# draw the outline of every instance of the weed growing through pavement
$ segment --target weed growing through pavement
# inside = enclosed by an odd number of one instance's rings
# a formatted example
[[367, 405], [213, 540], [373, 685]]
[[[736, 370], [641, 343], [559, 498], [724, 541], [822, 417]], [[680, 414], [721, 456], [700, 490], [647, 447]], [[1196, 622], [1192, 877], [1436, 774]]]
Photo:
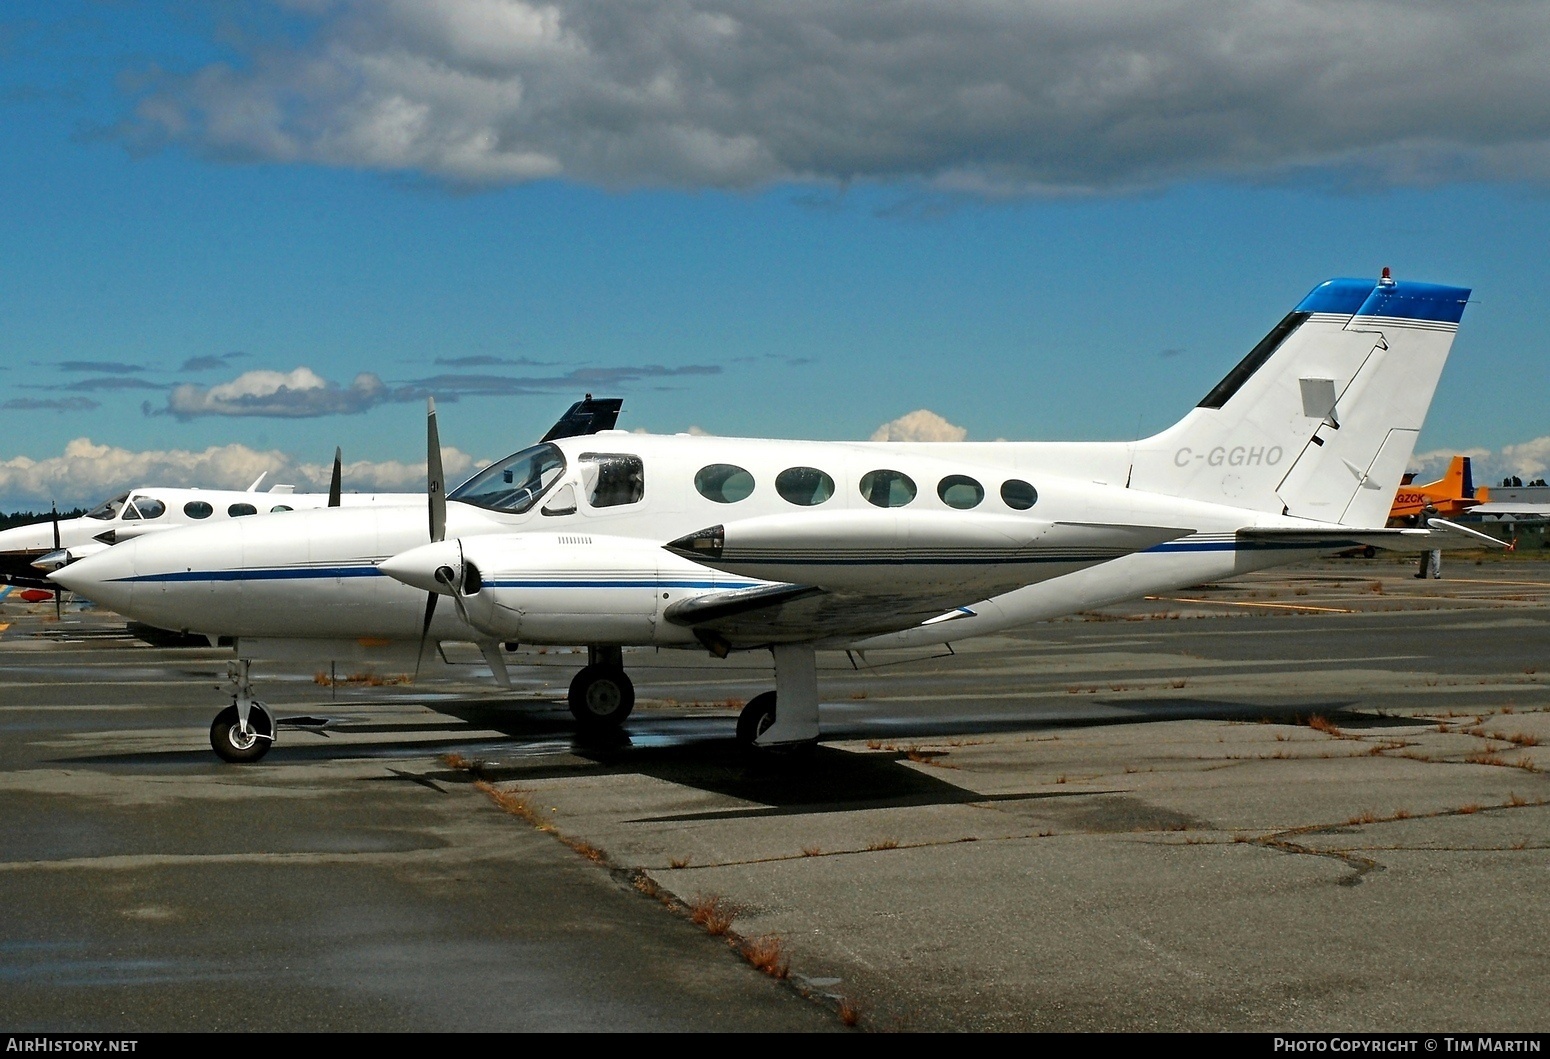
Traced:
[[756, 968], [771, 977], [781, 980], [788, 978], [790, 969], [790, 960], [783, 941], [776, 935], [763, 935], [756, 938], [744, 941], [740, 948], [745, 959]]
[[691, 921], [704, 927], [708, 933], [717, 936], [725, 935], [732, 925], [741, 909], [717, 895], [698, 895], [690, 902], [689, 909]]
[[1342, 730], [1320, 714], [1314, 714], [1309, 717], [1306, 723], [1308, 727], [1337, 738], [1342, 738], [1346, 735]]
[[899, 843], [896, 839], [886, 838], [868, 844], [867, 851], [880, 851], [898, 849]]

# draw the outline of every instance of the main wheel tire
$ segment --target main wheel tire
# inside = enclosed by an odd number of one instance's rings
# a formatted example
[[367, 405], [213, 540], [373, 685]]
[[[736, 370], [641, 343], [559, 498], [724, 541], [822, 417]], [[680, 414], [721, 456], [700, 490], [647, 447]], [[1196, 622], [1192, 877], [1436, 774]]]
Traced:
[[620, 726], [631, 712], [636, 698], [631, 680], [622, 669], [589, 665], [577, 673], [569, 688], [568, 703], [573, 716], [584, 727], [593, 730]]
[[739, 743], [748, 747], [753, 747], [758, 736], [767, 730], [776, 722], [776, 692], [768, 691], [756, 696], [745, 706], [739, 715], [736, 728], [736, 737]]
[[262, 704], [256, 702], [251, 705], [249, 713], [249, 731], [244, 733], [239, 726], [237, 707], [233, 704], [220, 712], [213, 721], [210, 732], [211, 745], [216, 754], [225, 761], [232, 763], [247, 763], [259, 761], [273, 745], [274, 727], [273, 718]]

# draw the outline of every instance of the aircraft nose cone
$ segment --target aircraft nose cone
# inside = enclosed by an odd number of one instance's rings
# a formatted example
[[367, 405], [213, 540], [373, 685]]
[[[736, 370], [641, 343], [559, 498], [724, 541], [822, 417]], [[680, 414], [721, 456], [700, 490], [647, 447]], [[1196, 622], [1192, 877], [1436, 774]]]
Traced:
[[133, 557], [129, 546], [119, 546], [78, 560], [48, 574], [48, 578], [68, 590], [110, 609], [128, 605], [132, 591], [134, 571]]
[[385, 574], [403, 583], [428, 592], [448, 594], [447, 583], [437, 577], [437, 570], [446, 567], [455, 571], [462, 565], [456, 541], [442, 541], [421, 546], [393, 556], [380, 562], [377, 567]]

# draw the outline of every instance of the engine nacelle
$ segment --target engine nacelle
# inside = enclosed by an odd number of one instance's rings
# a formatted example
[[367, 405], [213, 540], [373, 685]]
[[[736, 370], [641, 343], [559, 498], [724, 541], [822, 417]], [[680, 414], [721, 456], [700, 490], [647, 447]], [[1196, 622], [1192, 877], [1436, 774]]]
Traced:
[[468, 623], [491, 639], [536, 644], [684, 645], [696, 642], [690, 630], [663, 620], [663, 611], [682, 600], [761, 585], [767, 582], [711, 569], [665, 550], [652, 540], [580, 533], [519, 533], [453, 539], [416, 548], [383, 561], [378, 568], [390, 576], [420, 589], [454, 596]]

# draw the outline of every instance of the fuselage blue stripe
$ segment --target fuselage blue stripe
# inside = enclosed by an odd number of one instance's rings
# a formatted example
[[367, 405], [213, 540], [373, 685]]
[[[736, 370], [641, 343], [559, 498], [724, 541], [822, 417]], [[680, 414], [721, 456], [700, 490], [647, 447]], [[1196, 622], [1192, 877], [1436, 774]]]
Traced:
[[385, 576], [374, 566], [358, 567], [249, 569], [209, 571], [191, 571], [131, 576], [112, 580], [119, 583], [150, 582], [223, 582], [238, 581], [323, 579]]

